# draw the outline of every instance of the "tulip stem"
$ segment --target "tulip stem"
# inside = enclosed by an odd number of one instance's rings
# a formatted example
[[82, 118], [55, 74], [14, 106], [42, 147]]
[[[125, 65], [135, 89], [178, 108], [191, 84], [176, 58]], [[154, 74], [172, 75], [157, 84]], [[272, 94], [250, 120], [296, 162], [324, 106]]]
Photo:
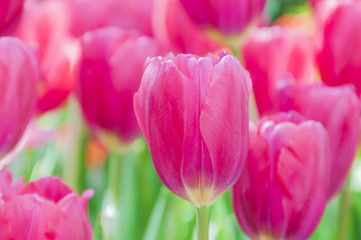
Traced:
[[208, 240], [209, 224], [209, 207], [205, 207], [203, 206], [199, 208], [196, 208], [197, 224], [197, 240]]
[[337, 232], [337, 239], [347, 239], [347, 232], [349, 224], [350, 212], [350, 198], [351, 196], [349, 186], [350, 182], [349, 184], [350, 179], [348, 179], [341, 193], [339, 203], [338, 227]]

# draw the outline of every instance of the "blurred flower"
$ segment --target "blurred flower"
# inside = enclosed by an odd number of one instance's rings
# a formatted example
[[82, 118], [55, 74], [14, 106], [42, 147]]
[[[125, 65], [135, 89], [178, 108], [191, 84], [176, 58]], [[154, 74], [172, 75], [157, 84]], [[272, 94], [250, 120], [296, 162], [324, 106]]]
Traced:
[[109, 26], [113, 26], [129, 30], [136, 30], [146, 35], [152, 35], [151, 19], [153, 0], [64, 0], [68, 4], [71, 15], [71, 32], [76, 36], [80, 36], [88, 31]]
[[38, 62], [36, 53], [28, 46], [15, 38], [9, 37], [2, 37], [0, 40], [0, 113], [1, 117], [0, 120], [0, 160], [13, 149], [21, 138], [35, 110], [36, 100], [36, 89], [39, 78]]
[[77, 193], [68, 188], [58, 177], [48, 177], [23, 185], [21, 179], [17, 181], [14, 185], [11, 185], [12, 179], [11, 173], [3, 170], [0, 174], [0, 239], [30, 239], [35, 240], [50, 239], [65, 240], [69, 239], [78, 240], [88, 240], [92, 239], [92, 231], [90, 223], [87, 216], [87, 203], [93, 194], [93, 190], [86, 190], [80, 198]]
[[320, 123], [312, 121], [305, 121], [302, 116], [294, 112], [282, 113], [265, 118], [256, 126], [250, 124], [250, 135], [248, 157], [244, 170], [233, 188], [232, 196], [234, 210], [240, 225], [247, 235], [254, 239], [290, 239], [299, 240], [308, 238], [317, 226], [323, 214], [326, 204], [329, 175], [330, 149], [327, 132]]
[[317, 61], [322, 79], [326, 84], [333, 86], [347, 83], [351, 83], [355, 85], [358, 94], [361, 94], [361, 83], [360, 79], [361, 73], [361, 33], [360, 29], [361, 15], [361, 2], [356, 2], [348, 4], [339, 5], [331, 14], [325, 23], [322, 49], [317, 57]]
[[189, 53], [203, 56], [210, 52], [214, 52], [220, 48], [220, 44], [210, 38], [200, 29], [196, 26], [188, 16], [185, 11], [179, 0], [154, 0], [153, 16], [152, 20], [154, 35], [165, 47], [176, 53]]
[[22, 13], [24, 0], [1, 0], [0, 3], [0, 36], [2, 35], [9, 34], [16, 26], [21, 17]]
[[287, 27], [274, 26], [274, 27], [254, 29], [250, 33], [242, 50], [246, 69], [250, 72], [258, 110], [260, 115], [272, 111], [273, 105], [274, 93], [280, 81], [285, 78], [292, 78], [302, 82], [310, 82], [314, 81], [314, 47], [311, 38], [307, 35]]
[[141, 80], [144, 67], [144, 63], [147, 57], [156, 55], [160, 52], [156, 41], [146, 36], [142, 36], [135, 32], [123, 31], [117, 28], [110, 27], [86, 33], [82, 38], [82, 55], [80, 65], [80, 74], [77, 85], [77, 94], [85, 117], [89, 124], [95, 131], [102, 130], [116, 134], [121, 140], [128, 141], [133, 140], [139, 133], [139, 128], [134, 114], [133, 105], [133, 96], [139, 87]]
[[191, 19], [196, 23], [205, 27], [214, 27], [224, 34], [240, 33], [246, 27], [254, 20], [261, 15], [266, 2], [265, 0], [244, 0], [240, 1], [226, 0], [180, 0]]
[[332, 157], [331, 176], [328, 197], [330, 198], [339, 192], [346, 180], [356, 154], [361, 134], [361, 119], [360, 112], [361, 106], [358, 98], [352, 87], [348, 86], [331, 87], [318, 85], [306, 85], [289, 82], [279, 89], [278, 98], [280, 109], [284, 111], [295, 110], [299, 112], [308, 119], [314, 120], [323, 124], [329, 134], [332, 153]]
[[60, 1], [48, 0], [50, 1], [33, 1], [31, 0], [26, 2], [23, 17], [19, 26], [14, 35], [27, 42], [34, 44], [38, 49], [40, 54], [41, 68], [41, 79], [38, 90], [38, 97], [37, 110], [39, 114], [58, 107], [65, 100], [74, 87], [75, 79], [75, 73], [74, 69], [79, 53], [78, 47], [74, 39], [70, 38], [67, 32], [69, 27], [68, 16], [65, 5]]
[[141, 129], [149, 146], [155, 168], [162, 182], [175, 194], [187, 200], [197, 207], [210, 205], [236, 181], [242, 169], [248, 146], [248, 100], [251, 84], [249, 76], [235, 57], [220, 52], [220, 60], [211, 54], [203, 58], [192, 55], [180, 54], [176, 56], [170, 54], [164, 58], [159, 57], [149, 60], [139, 89], [134, 98], [134, 108]]

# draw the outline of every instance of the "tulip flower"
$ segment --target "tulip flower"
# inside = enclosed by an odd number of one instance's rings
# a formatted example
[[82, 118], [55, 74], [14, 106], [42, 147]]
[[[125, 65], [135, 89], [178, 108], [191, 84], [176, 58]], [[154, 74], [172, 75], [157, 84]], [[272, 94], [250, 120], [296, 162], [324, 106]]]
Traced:
[[1, 37], [0, 42], [0, 115], [4, 116], [0, 118], [0, 160], [14, 148], [22, 136], [30, 120], [34, 113], [36, 104], [36, 94], [39, 75], [37, 56], [34, 50], [17, 39], [10, 37]]
[[314, 47], [310, 38], [306, 35], [286, 27], [273, 26], [275, 27], [255, 29], [251, 31], [242, 50], [246, 69], [250, 72], [251, 78], [253, 82], [254, 93], [258, 110], [260, 115], [272, 112], [274, 95], [280, 81], [285, 78], [292, 78], [301, 82], [312, 82], [314, 78], [314, 66], [313, 62], [314, 54]]
[[253, 21], [260, 16], [264, 8], [266, 1], [264, 0], [245, 0], [241, 1], [223, 0], [180, 0], [191, 19], [196, 23], [202, 26], [207, 27], [212, 27], [218, 29], [221, 33], [226, 34], [239, 33]]
[[194, 24], [185, 11], [179, 0], [154, 0], [154, 5], [152, 22], [154, 37], [165, 47], [176, 53], [186, 53], [195, 54], [203, 56], [210, 52], [214, 52], [220, 48], [220, 44], [213, 40]]
[[360, 79], [361, 73], [361, 33], [360, 29], [361, 15], [361, 2], [359, 1], [348, 4], [339, 5], [328, 18], [325, 24], [324, 28], [323, 45], [321, 51], [317, 57], [317, 61], [322, 79], [326, 84], [333, 86], [350, 83], [355, 85], [358, 94], [361, 95], [361, 83]]
[[67, 32], [69, 28], [69, 18], [66, 7], [62, 1], [26, 1], [23, 17], [14, 35], [20, 38], [24, 41], [35, 45], [39, 50], [41, 66], [41, 79], [38, 90], [37, 112], [40, 114], [58, 107], [66, 100], [69, 93], [73, 90], [75, 83], [75, 66], [78, 60], [79, 50], [75, 39], [72, 39]]
[[253, 239], [285, 239], [300, 240], [307, 239], [316, 228], [323, 214], [326, 204], [329, 179], [330, 146], [327, 132], [320, 123], [306, 120], [294, 111], [289, 113], [281, 113], [265, 118], [256, 126], [250, 125], [250, 135], [248, 155], [244, 170], [233, 188], [232, 194], [233, 206], [238, 222], [246, 234]]
[[79, 100], [85, 117], [89, 124], [96, 133], [100, 130], [114, 134], [124, 141], [129, 141], [134, 139], [139, 133], [139, 128], [134, 114], [133, 105], [133, 96], [139, 87], [143, 72], [144, 62], [148, 57], [157, 55], [159, 50], [157, 42], [149, 37], [142, 36], [135, 32], [123, 31], [117, 28], [110, 27], [86, 33], [82, 38], [82, 55], [80, 65], [80, 75], [77, 84], [77, 95]]
[[251, 86], [249, 76], [235, 57], [221, 53], [219, 59], [212, 55], [200, 58], [196, 56], [180, 54], [176, 56], [170, 54], [164, 58], [159, 57], [148, 60], [140, 88], [134, 97], [134, 107], [138, 122], [150, 149], [155, 168], [161, 180], [172, 192], [188, 201], [197, 207], [210, 205], [236, 181], [242, 169], [248, 141], [248, 99]]
[[22, 13], [24, 0], [3, 0], [1, 1], [0, 2], [0, 36], [6, 34], [10, 33], [16, 26], [21, 17]]
[[346, 180], [356, 154], [361, 134], [361, 119], [360, 110], [361, 108], [359, 100], [354, 90], [351, 86], [347, 86], [331, 87], [319, 85], [307, 85], [292, 83], [285, 83], [283, 87], [278, 90], [278, 97], [279, 109], [285, 111], [296, 110], [308, 119], [314, 120], [322, 123], [328, 132], [330, 139], [332, 153], [331, 176], [328, 197], [330, 198], [338, 193], [344, 184]]
[[[66, 0], [71, 16], [71, 31], [75, 36], [79, 37], [88, 31], [94, 30], [98, 28], [105, 28], [103, 27], [113, 26], [129, 30], [135, 30], [140, 32], [145, 35], [152, 35], [151, 17], [153, 5], [153, 0], [100, 0], [96, 1], [92, 0]], [[78, 10], [82, 8], [82, 12]]]
[[11, 185], [12, 179], [11, 173], [3, 170], [0, 174], [0, 239], [30, 239], [35, 240], [50, 239], [65, 240], [69, 239], [78, 240], [92, 240], [92, 231], [90, 223], [87, 216], [87, 203], [93, 194], [93, 190], [87, 190], [79, 197], [77, 193], [69, 188], [56, 177], [48, 177], [23, 185], [22, 179], [18, 180], [15, 184]]

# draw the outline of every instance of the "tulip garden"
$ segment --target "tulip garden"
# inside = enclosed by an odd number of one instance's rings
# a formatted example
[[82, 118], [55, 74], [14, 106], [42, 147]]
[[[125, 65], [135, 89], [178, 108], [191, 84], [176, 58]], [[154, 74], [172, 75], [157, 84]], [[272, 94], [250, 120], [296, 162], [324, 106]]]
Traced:
[[0, 0], [0, 240], [138, 240], [247, 240], [356, 240], [361, 238], [361, 1], [356, 0], [21, 0]]

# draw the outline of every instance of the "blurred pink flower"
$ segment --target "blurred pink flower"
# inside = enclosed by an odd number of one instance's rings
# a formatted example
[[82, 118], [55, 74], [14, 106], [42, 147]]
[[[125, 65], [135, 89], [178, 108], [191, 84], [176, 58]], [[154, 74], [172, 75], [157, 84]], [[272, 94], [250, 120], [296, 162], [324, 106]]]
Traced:
[[76, 36], [80, 36], [88, 31], [109, 26], [113, 26], [129, 30], [136, 30], [146, 35], [152, 35], [151, 19], [153, 0], [64, 0], [68, 4], [71, 15], [71, 32]]
[[179, 0], [154, 0], [153, 16], [152, 20], [154, 35], [165, 47], [176, 53], [189, 53], [203, 56], [210, 52], [214, 52], [220, 48], [220, 44], [208, 37], [202, 30], [197, 27], [187, 15]]
[[361, 74], [361, 33], [360, 29], [361, 17], [361, 1], [340, 5], [335, 9], [327, 19], [324, 25], [323, 45], [321, 50], [317, 57], [317, 61], [322, 79], [326, 84], [333, 86], [349, 83], [355, 85], [358, 94], [361, 94], [361, 82], [360, 78]]
[[245, 44], [242, 49], [246, 69], [250, 72], [258, 110], [261, 116], [268, 112], [272, 111], [274, 102], [273, 101], [275, 91], [282, 79], [287, 78], [292, 78], [301, 82], [313, 82], [315, 78], [315, 66], [313, 61], [314, 57], [314, 46], [311, 38], [306, 34], [287, 27], [274, 26], [267, 28], [262, 28], [251, 30]]
[[245, 28], [254, 20], [260, 17], [266, 2], [266, 0], [244, 0], [240, 1], [228, 0], [180, 0], [191, 19], [196, 23], [205, 27], [214, 27], [224, 34], [240, 33]]
[[11, 33], [11, 31], [15, 28], [21, 17], [22, 13], [24, 0], [1, 0], [0, 3], [0, 36], [3, 35]]
[[87, 190], [79, 197], [77, 193], [68, 188], [58, 177], [46, 177], [30, 183], [23, 185], [21, 179], [12, 185], [12, 177], [10, 172], [4, 171], [0, 171], [0, 239], [4, 240], [17, 239], [27, 239], [38, 240], [49, 239], [66, 240], [70, 239], [75, 240], [88, 240], [92, 239], [92, 229], [87, 214], [87, 202], [93, 195], [93, 190]]
[[0, 42], [0, 115], [4, 117], [0, 117], [0, 160], [15, 147], [21, 138], [30, 120], [34, 113], [36, 104], [36, 92], [39, 79], [39, 67], [36, 53], [27, 45], [15, 38], [9, 37], [1, 37]]
[[69, 27], [69, 18], [66, 7], [63, 2], [54, 0], [44, 1], [33, 1], [31, 0], [26, 2], [23, 16], [18, 28], [14, 34], [16, 36], [27, 42], [34, 44], [38, 49], [40, 54], [41, 68], [41, 80], [38, 89], [37, 113], [42, 113], [53, 109], [61, 105], [65, 100], [74, 87], [75, 81], [75, 69], [79, 55], [79, 47], [76, 41], [70, 37], [68, 33]]
[[84, 116], [92, 128], [96, 131], [99, 129], [114, 133], [122, 140], [129, 141], [134, 139], [139, 133], [139, 128], [134, 114], [133, 105], [133, 96], [139, 87], [144, 69], [144, 63], [147, 58], [158, 55], [159, 51], [158, 45], [156, 41], [149, 37], [140, 35], [136, 32], [124, 31], [114, 27], [100, 29], [86, 33], [82, 38], [82, 55], [80, 65], [80, 75], [77, 84], [77, 95], [83, 110]]
[[330, 149], [328, 134], [321, 124], [317, 122], [304, 120], [302, 116], [294, 112], [282, 113], [265, 118], [256, 126], [250, 124], [250, 135], [248, 157], [243, 172], [233, 188], [232, 196], [234, 210], [240, 225], [247, 235], [254, 239], [269, 239], [285, 239], [300, 240], [307, 239], [316, 228], [323, 214], [326, 205], [329, 176]]
[[134, 97], [134, 107], [138, 122], [149, 147], [155, 168], [161, 180], [175, 194], [187, 200], [197, 207], [210, 205], [220, 196], [233, 185], [241, 172], [246, 155], [248, 143], [248, 100], [251, 84], [249, 76], [235, 57], [220, 52], [220, 59], [211, 54], [201, 58], [197, 56], [180, 54], [176, 56], [170, 54], [164, 58], [159, 57], [148, 60], [147, 67], [143, 76], [141, 85]]
[[332, 160], [330, 185], [328, 193], [329, 199], [340, 191], [346, 180], [356, 154], [361, 134], [361, 117], [360, 112], [361, 106], [358, 98], [355, 92], [351, 86], [346, 86], [332, 87], [317, 85], [307, 85], [299, 83], [294, 83], [290, 82], [279, 89], [278, 94], [279, 110], [285, 111], [296, 110], [308, 119], [314, 120], [323, 124], [329, 134], [332, 153]]

